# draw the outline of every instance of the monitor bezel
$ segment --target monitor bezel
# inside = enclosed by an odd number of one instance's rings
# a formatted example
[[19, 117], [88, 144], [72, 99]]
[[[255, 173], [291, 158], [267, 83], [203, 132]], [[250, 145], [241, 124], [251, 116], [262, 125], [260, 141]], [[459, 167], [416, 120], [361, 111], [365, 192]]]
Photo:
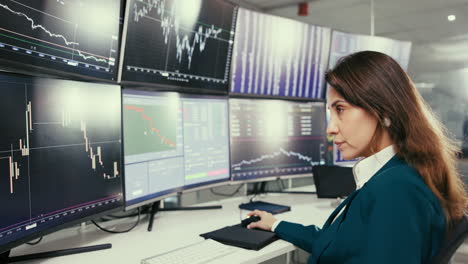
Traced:
[[[230, 157], [231, 156], [229, 139], [228, 141], [228, 160], [229, 158], [228, 176], [225, 178], [206, 182], [190, 184], [191, 185], [184, 185], [170, 189], [147, 195], [150, 198], [134, 203], [127, 204], [126, 195], [126, 186], [125, 181], [123, 182], [124, 188], [124, 210], [127, 211], [148, 204], [156, 202], [181, 193], [187, 193], [223, 185], [227, 185], [231, 183], [231, 178]], [[227, 112], [227, 128], [229, 133], [230, 122], [229, 121], [229, 97], [225, 96], [209, 94], [195, 94], [183, 93], [172, 91], [158, 91], [139, 86], [141, 89], [135, 89], [135, 87], [126, 87], [122, 86], [121, 93], [122, 91], [122, 107], [123, 105], [123, 100], [125, 91], [129, 91], [130, 94], [137, 94], [141, 93], [143, 94], [147, 93], [162, 97], [177, 94], [181, 104], [183, 104], [183, 99], [205, 99], [209, 100], [212, 99], [226, 102]], [[122, 117], [122, 138], [125, 137], [123, 129], [124, 129], [123, 119]], [[122, 144], [123, 153], [123, 157], [125, 160], [125, 155], [124, 144]], [[140, 198], [136, 198], [131, 201], [137, 200]], [[125, 172], [125, 162], [123, 169]], [[121, 116], [123, 117], [123, 111]]]
[[[226, 63], [226, 69], [229, 73], [226, 82], [227, 82], [222, 89], [208, 89], [201, 87], [182, 86], [175, 84], [161, 84], [157, 82], [148, 82], [129, 80], [124, 80], [123, 77], [124, 68], [125, 68], [124, 62], [126, 50], [129, 17], [131, 0], [127, 0], [125, 3], [125, 14], [121, 37], [121, 42], [119, 64], [117, 78], [117, 82], [124, 86], [131, 87], [135, 89], [140, 89], [144, 87], [149, 90], [175, 92], [185, 93], [204, 94], [225, 95], [229, 95], [231, 79], [233, 50], [229, 51]], [[233, 9], [233, 28], [234, 32], [237, 25], [237, 21], [239, 6], [231, 2], [223, 0], [214, 0], [216, 1], [231, 5]], [[232, 48], [234, 48], [235, 36], [234, 33]]]
[[[232, 163], [230, 169], [231, 173], [231, 181], [233, 184], [242, 183], [252, 183], [266, 181], [271, 181], [281, 179], [300, 178], [313, 176], [312, 170], [313, 166], [311, 166], [310, 172], [306, 173], [300, 172], [295, 174], [291, 174], [283, 175], [285, 174], [272, 175], [268, 175], [261, 177], [254, 177], [244, 178], [234, 177], [232, 174]], [[229, 106], [230, 108], [231, 99], [237, 100], [260, 101], [269, 101], [273, 100], [280, 101], [284, 101], [288, 103], [310, 103], [314, 104], [321, 103], [324, 105], [323, 109], [323, 113], [326, 122], [326, 99], [308, 100], [304, 100], [304, 98], [289, 98], [270, 97], [272, 96], [266, 97], [261, 96], [259, 99], [257, 96], [238, 96], [240, 97], [229, 96]], [[232, 153], [230, 150], [230, 161], [232, 162]], [[323, 136], [324, 142], [326, 144], [326, 135]], [[231, 139], [229, 145], [231, 150]], [[231, 117], [230, 112], [229, 113], [229, 117]]]
[[232, 180], [231, 171], [231, 155], [230, 132], [230, 125], [229, 102], [229, 97], [227, 96], [206, 95], [200, 94], [182, 94], [181, 99], [185, 98], [194, 99], [204, 99], [211, 100], [209, 99], [219, 100], [223, 100], [226, 102], [227, 112], [227, 120], [228, 142], [227, 141], [228, 149], [228, 157], [229, 163], [228, 170], [228, 174], [227, 178], [220, 179], [199, 183], [192, 184], [188, 185], [184, 185], [182, 193], [189, 193], [189, 192], [201, 190], [229, 184]]
[[[232, 66], [234, 62], [234, 57], [232, 53], [230, 71], [231, 73], [229, 77], [229, 85], [228, 94], [230, 98], [247, 98], [270, 99], [292, 100], [295, 101], [306, 101], [310, 102], [319, 101], [326, 101], [326, 97], [327, 83], [325, 80], [322, 86], [324, 87], [318, 87], [321, 89], [319, 98], [313, 98], [294, 96], [265, 95], [259, 94], [247, 93], [231, 92], [233, 79], [232, 70]], [[328, 45], [326, 47], [328, 54], [324, 56], [325, 60], [324, 65], [326, 69], [330, 68], [329, 66], [331, 53], [332, 41], [332, 37], [334, 29], [326, 26], [315, 24], [310, 24], [313, 26], [328, 29], [330, 32], [327, 37]], [[239, 10], [243, 7], [237, 7], [237, 15], [239, 14]], [[237, 29], [237, 24], [239, 20], [237, 18], [236, 23], [236, 27]], [[252, 11], [256, 11], [248, 9], [246, 10]], [[265, 15], [271, 15], [270, 13]], [[325, 70], [325, 72], [329, 70]]]
[[119, 11], [118, 16], [119, 19], [118, 24], [118, 30], [119, 40], [117, 53], [119, 54], [116, 58], [115, 69], [110, 78], [98, 77], [88, 74], [74, 72], [65, 70], [60, 70], [59, 67], [50, 68], [33, 64], [29, 64], [3, 58], [0, 58], [0, 71], [23, 74], [43, 78], [51, 78], [90, 82], [99, 82], [111, 84], [118, 84], [119, 82], [118, 75], [120, 71], [120, 56], [122, 52], [122, 27], [120, 22], [121, 18], [123, 4], [126, 0], [118, 0]]
[[261, 177], [253, 178], [238, 180], [233, 179], [231, 182], [231, 185], [243, 184], [254, 183], [272, 181], [280, 180], [284, 180], [300, 178], [304, 178], [313, 177], [313, 173], [311, 172], [312, 173], [294, 174], [288, 175], [270, 176], [266, 176], [262, 178]]
[[[123, 186], [123, 192], [124, 202], [123, 200], [124, 207], [124, 211], [128, 211], [139, 207], [144, 205], [153, 203], [164, 199], [168, 197], [173, 196], [182, 191], [182, 186], [180, 186], [166, 190], [161, 191], [157, 193], [153, 193], [145, 196], [153, 196], [145, 200], [134, 203], [128, 204], [127, 200], [126, 189], [127, 188], [126, 181], [126, 177], [124, 177]], [[123, 109], [124, 101], [123, 103], [125, 93], [126, 91], [132, 94], [148, 93], [155, 94], [160, 97], [169, 96], [176, 94], [180, 99], [180, 94], [176, 92], [161, 91], [157, 91], [149, 89], [145, 86], [139, 86], [139, 89], [135, 89], [135, 87], [130, 87], [121, 85], [121, 112], [122, 110], [121, 117], [122, 115], [121, 122], [122, 122], [121, 129], [123, 143], [125, 138], [124, 127]], [[125, 145], [126, 144], [122, 143], [122, 153], [123, 167], [124, 175], [126, 175], [125, 152]], [[140, 198], [137, 198], [130, 201], [138, 200]]]
[[69, 221], [65, 223], [61, 224], [39, 231], [33, 233], [22, 238], [12, 241], [0, 246], [0, 253], [3, 253], [34, 239], [53, 233], [58, 231], [87, 221], [92, 220], [105, 215], [122, 211], [124, 206], [123, 195], [121, 197], [122, 203], [117, 207], [110, 209], [94, 214], [81, 218]]
[[[113, 208], [102, 210], [104, 211], [99, 211], [90, 215], [82, 217], [62, 223], [54, 225], [38, 231], [32, 233], [4, 244], [0, 244], [0, 254], [8, 251], [29, 241], [61, 230], [75, 225], [81, 223], [106, 215], [113, 213], [123, 211], [125, 203], [124, 194], [124, 181], [125, 177], [123, 167], [122, 165], [122, 179], [120, 183], [122, 194], [119, 199], [118, 205]], [[0, 74], [2, 74], [16, 78], [29, 78], [40, 79], [43, 77], [30, 76], [15, 72], [4, 72], [0, 70]], [[123, 155], [122, 148], [123, 144], [121, 144], [120, 162], [123, 166]], [[67, 80], [54, 78], [53, 81], [61, 81], [76, 82], [76, 80]], [[117, 87], [121, 90], [120, 86], [116, 84], [103, 84], [106, 85], [111, 85]], [[122, 126], [120, 131], [120, 135], [122, 139]], [[94, 83], [92, 84], [102, 85], [98, 83]]]

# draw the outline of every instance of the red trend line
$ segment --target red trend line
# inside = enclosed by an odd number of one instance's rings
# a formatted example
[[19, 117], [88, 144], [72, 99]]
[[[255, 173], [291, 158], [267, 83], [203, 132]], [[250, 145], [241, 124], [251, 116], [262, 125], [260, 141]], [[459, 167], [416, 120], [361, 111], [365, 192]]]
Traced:
[[161, 134], [159, 129], [155, 127], [153, 127], [153, 121], [151, 118], [144, 114], [144, 108], [139, 108], [134, 106], [126, 105], [124, 107], [129, 110], [132, 110], [141, 113], [142, 118], [148, 121], [149, 121], [149, 125], [152, 131], [156, 133], [163, 141], [166, 144], [173, 147], [176, 147], [176, 144], [172, 142], [162, 135]]

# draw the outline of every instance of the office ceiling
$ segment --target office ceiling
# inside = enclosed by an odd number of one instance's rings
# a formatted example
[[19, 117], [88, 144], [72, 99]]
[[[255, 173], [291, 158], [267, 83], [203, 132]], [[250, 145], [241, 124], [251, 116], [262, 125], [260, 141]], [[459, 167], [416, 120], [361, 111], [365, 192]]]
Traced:
[[[434, 71], [449, 70], [462, 67], [468, 67], [468, 0], [374, 0], [375, 35], [413, 42], [413, 54], [410, 64], [410, 71]], [[231, 0], [242, 6], [262, 12], [273, 14], [298, 20], [308, 23], [325, 26], [346, 32], [362, 34], [370, 34], [371, 22], [371, 0], [309, 0], [309, 15], [304, 17], [298, 16], [298, 4], [302, 0]], [[447, 16], [452, 14], [456, 16], [456, 21], [448, 22]]]

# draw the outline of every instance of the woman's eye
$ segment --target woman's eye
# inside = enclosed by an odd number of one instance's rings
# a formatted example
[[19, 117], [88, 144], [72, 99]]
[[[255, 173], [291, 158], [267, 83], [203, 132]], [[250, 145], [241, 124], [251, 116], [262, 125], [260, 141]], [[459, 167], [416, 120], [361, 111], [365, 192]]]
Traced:
[[336, 110], [339, 114], [340, 113], [344, 110], [341, 106], [336, 106]]

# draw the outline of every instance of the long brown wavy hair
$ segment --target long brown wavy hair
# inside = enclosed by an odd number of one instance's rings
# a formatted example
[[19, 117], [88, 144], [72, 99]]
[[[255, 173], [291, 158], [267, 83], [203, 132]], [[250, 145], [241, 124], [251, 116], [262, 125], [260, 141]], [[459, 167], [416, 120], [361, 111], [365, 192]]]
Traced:
[[[396, 61], [389, 56], [382, 53], [370, 51], [365, 51], [352, 54], [341, 59], [334, 68], [327, 73], [325, 78], [328, 84], [332, 87], [349, 103], [365, 110], [377, 118], [379, 122], [371, 143], [371, 151], [375, 154], [377, 144], [385, 128], [396, 146], [396, 154], [417, 170], [424, 181], [438, 199], [445, 213], [446, 219], [448, 224], [464, 215], [467, 207], [467, 198], [465, 189], [456, 168], [457, 156], [460, 148], [448, 137], [448, 131], [435, 116], [417, 90], [409, 77]], [[384, 126], [384, 118], [388, 118], [391, 124], [388, 128]]]

